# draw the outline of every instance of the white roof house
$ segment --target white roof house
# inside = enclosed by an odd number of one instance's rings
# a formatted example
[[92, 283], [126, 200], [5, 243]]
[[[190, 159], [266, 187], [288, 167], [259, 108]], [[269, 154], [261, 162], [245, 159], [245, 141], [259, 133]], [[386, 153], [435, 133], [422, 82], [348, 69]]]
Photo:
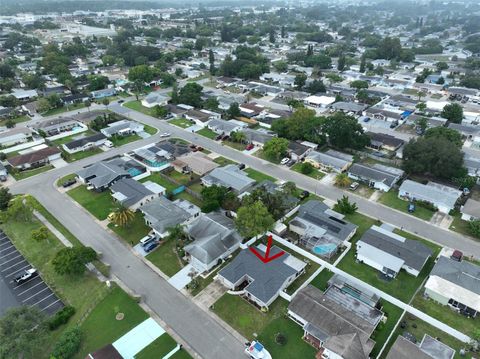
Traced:
[[425, 185], [420, 183], [409, 180], [405, 180], [399, 188], [399, 197], [403, 197], [412, 200], [416, 200], [425, 201], [432, 204], [437, 207], [440, 212], [448, 213], [455, 207], [455, 203], [462, 194], [462, 192], [454, 188], [446, 186], [433, 182], [429, 182]]
[[141, 102], [143, 106], [148, 108], [152, 108], [158, 105], [159, 106], [163, 106], [167, 105], [169, 98], [161, 93], [160, 91], [154, 91], [156, 92], [152, 92], [145, 97]]
[[307, 105], [311, 106], [324, 108], [330, 105], [335, 102], [335, 97], [327, 96], [319, 96], [313, 95], [304, 99], [304, 103]]

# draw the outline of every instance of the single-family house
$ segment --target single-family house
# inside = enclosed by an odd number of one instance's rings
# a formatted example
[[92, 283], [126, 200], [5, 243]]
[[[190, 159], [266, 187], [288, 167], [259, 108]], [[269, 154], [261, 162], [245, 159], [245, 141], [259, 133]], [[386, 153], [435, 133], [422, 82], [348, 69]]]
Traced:
[[117, 181], [123, 178], [127, 178], [132, 176], [123, 165], [122, 160], [118, 159], [114, 159], [109, 161], [103, 161], [95, 163], [76, 172], [75, 173], [80, 182], [85, 184], [93, 189], [97, 191], [103, 191]]
[[183, 156], [177, 158], [171, 162], [171, 166], [178, 172], [183, 173], [187, 173], [192, 172], [200, 176], [203, 176], [210, 172], [214, 169], [218, 167], [219, 165], [213, 161], [207, 156], [200, 152], [191, 152]]
[[276, 136], [276, 134], [271, 131], [269, 131], [265, 129], [251, 129], [247, 127], [247, 128], [242, 129], [242, 131], [245, 135], [247, 141], [250, 143], [254, 144], [256, 146], [263, 147], [264, 144]]
[[17, 144], [25, 143], [29, 141], [33, 136], [33, 132], [31, 129], [24, 127], [17, 127], [10, 129], [5, 130], [7, 131], [0, 132], [0, 146], [3, 148], [13, 146]]
[[118, 93], [117, 92], [115, 88], [106, 88], [108, 89], [103, 89], [90, 92], [90, 96], [94, 99], [97, 100], [109, 97], [114, 96]]
[[290, 231], [299, 235], [300, 239], [300, 244], [307, 249], [320, 256], [330, 258], [338, 251], [339, 247], [350, 239], [356, 232], [357, 226], [345, 220], [343, 215], [332, 210], [324, 203], [316, 200], [312, 200], [303, 204], [299, 207], [297, 216], [288, 223]]
[[318, 350], [322, 358], [349, 359], [369, 359], [375, 343], [370, 337], [383, 317], [383, 313], [378, 309], [370, 305], [353, 295], [354, 291], [345, 291], [334, 285], [330, 286], [325, 293], [312, 286], [308, 285], [300, 290], [293, 298], [288, 307], [288, 314], [291, 319], [301, 326], [304, 332], [303, 338]]
[[[261, 308], [268, 308], [279, 295], [285, 289], [299, 276], [304, 272], [306, 263], [286, 252], [278, 258], [265, 264], [248, 248], [241, 251], [229, 264], [219, 271], [217, 278], [219, 282], [231, 290], [241, 290], [245, 298]], [[254, 248], [260, 255], [264, 255], [266, 251], [266, 245], [260, 245]], [[281, 252], [280, 247], [272, 246], [270, 253], [271, 257]]]
[[425, 285], [425, 295], [437, 302], [443, 305], [447, 305], [463, 314], [474, 317], [480, 312], [480, 266], [464, 260], [460, 261], [441, 255], [433, 268]]
[[77, 120], [71, 117], [61, 117], [42, 121], [36, 123], [32, 126], [35, 131], [45, 133], [48, 137], [57, 135], [61, 133], [71, 131], [78, 128], [79, 129], [84, 128], [85, 131], [87, 128]]
[[480, 202], [471, 198], [470, 197], [460, 209], [461, 214], [461, 219], [464, 220], [469, 221], [476, 220], [480, 219]]
[[117, 181], [111, 186], [110, 185], [110, 190], [114, 199], [123, 206], [135, 211], [141, 206], [159, 196], [165, 194], [165, 192], [161, 193], [155, 193], [152, 191], [145, 185], [131, 178], [122, 178]]
[[141, 103], [144, 107], [151, 108], [152, 108], [158, 105], [159, 106], [164, 106], [168, 104], [169, 99], [170, 98], [159, 91], [155, 91], [150, 93], [143, 99], [142, 99]]
[[289, 141], [287, 152], [291, 159], [295, 161], [299, 161], [306, 157], [313, 149], [309, 146], [307, 146], [301, 143], [293, 141]]
[[220, 119], [221, 115], [217, 113], [210, 111], [202, 109], [203, 110], [191, 109], [189, 110], [183, 114], [183, 117], [189, 120], [194, 122], [197, 125], [201, 127], [206, 127], [210, 120], [215, 119]]
[[203, 184], [208, 187], [212, 185], [216, 185], [225, 187], [233, 190], [238, 193], [242, 193], [256, 182], [251, 178], [243, 171], [239, 169], [237, 165], [230, 164], [225, 166], [216, 168], [208, 174], [201, 179]]
[[213, 212], [201, 216], [193, 221], [187, 226], [186, 231], [189, 237], [193, 242], [184, 247], [185, 251], [190, 256], [190, 263], [195, 270], [199, 273], [209, 272], [214, 267], [219, 264], [238, 248], [243, 239], [237, 231], [233, 220], [227, 217], [223, 213], [217, 212]]
[[106, 140], [106, 136], [101, 133], [98, 133], [88, 136], [66, 143], [62, 145], [63, 149], [70, 154], [88, 150], [94, 148], [102, 146]]
[[347, 173], [350, 178], [354, 180], [363, 182], [371, 187], [382, 191], [387, 192], [403, 177], [404, 171], [396, 168], [378, 164], [374, 164], [373, 166], [369, 166], [362, 164], [355, 163], [348, 169]]
[[102, 134], [109, 138], [115, 135], [123, 136], [127, 136], [133, 134], [137, 134], [144, 131], [144, 125], [140, 123], [134, 121], [124, 120], [119, 121], [108, 124], [108, 126], [100, 130]]
[[311, 164], [316, 168], [319, 168], [325, 171], [334, 171], [338, 173], [345, 172], [352, 163], [353, 161], [353, 156], [346, 154], [341, 153], [337, 151], [329, 150], [326, 152], [311, 151], [305, 158], [304, 162], [307, 162]]
[[455, 208], [456, 201], [462, 196], [462, 191], [458, 190], [454, 188], [429, 181], [427, 184], [423, 184], [409, 180], [404, 180], [399, 189], [399, 198], [404, 198], [410, 201], [423, 201], [431, 204], [437, 208], [442, 213], [448, 213]]
[[208, 122], [208, 123], [207, 127], [216, 133], [220, 135], [228, 135], [228, 136], [233, 132], [239, 131], [246, 127], [246, 124], [245, 124], [241, 126], [238, 121], [232, 122], [234, 121], [229, 121], [218, 119], [213, 119]]
[[76, 103], [81, 103], [87, 101], [89, 98], [89, 96], [85, 94], [81, 93], [76, 93], [78, 94], [72, 94], [64, 96], [61, 99], [64, 105], [72, 105]]
[[444, 343], [424, 333], [424, 336], [418, 345], [402, 335], [398, 336], [388, 353], [385, 359], [453, 359], [456, 351]]
[[447, 127], [457, 131], [462, 134], [465, 138], [471, 139], [480, 135], [480, 126], [476, 126], [468, 125], [453, 123], [449, 123]]
[[303, 100], [303, 101], [306, 106], [308, 106], [318, 108], [326, 108], [335, 102], [335, 97], [327, 96], [321, 95], [323, 96], [312, 95], [307, 97]]
[[404, 141], [389, 134], [373, 132], [366, 132], [370, 139], [370, 143], [368, 147], [378, 150], [385, 150], [394, 152], [398, 150], [404, 143]]
[[401, 269], [414, 276], [418, 276], [424, 266], [433, 253], [431, 249], [422, 243], [418, 241], [407, 239], [393, 232], [392, 228], [387, 228], [387, 226], [371, 226], [356, 243], [356, 257], [358, 261], [366, 264], [374, 268], [383, 273], [386, 277], [395, 278]]
[[45, 148], [27, 153], [22, 155], [18, 155], [7, 159], [7, 162], [13, 167], [19, 170], [25, 170], [40, 167], [45, 165], [49, 163], [54, 160], [61, 158], [61, 152], [58, 148], [54, 147], [45, 147]]
[[38, 95], [37, 91], [35, 90], [16, 89], [12, 89], [11, 95], [15, 97], [17, 99], [22, 101], [32, 99], [37, 97]]
[[200, 215], [200, 209], [196, 206], [188, 201], [180, 199], [173, 201], [169, 200], [163, 196], [159, 196], [138, 208], [144, 215], [146, 225], [152, 228], [157, 238], [162, 238], [168, 234], [168, 230], [173, 227], [180, 224], [185, 224], [192, 220]]
[[341, 101], [333, 103], [333, 104], [329, 107], [335, 111], [339, 111], [344, 113], [356, 115], [361, 115], [363, 112], [367, 107], [367, 105], [359, 103], [353, 102], [348, 102]]

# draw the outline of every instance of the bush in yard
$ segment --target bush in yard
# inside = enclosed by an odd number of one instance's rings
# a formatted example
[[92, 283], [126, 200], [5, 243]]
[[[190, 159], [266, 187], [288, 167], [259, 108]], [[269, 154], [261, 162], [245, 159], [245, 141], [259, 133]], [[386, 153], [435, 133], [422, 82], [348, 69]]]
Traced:
[[470, 234], [475, 237], [478, 238], [480, 238], [480, 220], [469, 221], [469, 226]]
[[70, 306], [66, 306], [59, 311], [49, 320], [48, 325], [48, 326], [50, 330], [54, 330], [58, 328], [60, 326], [67, 323], [70, 318], [74, 315], [76, 311], [74, 307]]
[[338, 212], [342, 214], [351, 214], [355, 213], [358, 208], [356, 204], [357, 203], [353, 203], [349, 202], [349, 198], [348, 197], [344, 195], [341, 199], [337, 200], [337, 203], [333, 206], [334, 211]]
[[86, 268], [84, 265], [96, 259], [97, 255], [95, 251], [91, 248], [87, 247], [73, 247], [71, 248], [64, 248], [58, 251], [55, 256], [52, 262], [55, 272], [61, 275], [80, 275], [84, 273]]
[[78, 327], [74, 327], [64, 332], [56, 343], [52, 352], [52, 357], [60, 359], [68, 359], [73, 358], [78, 351], [80, 347], [82, 339], [82, 330]]
[[286, 344], [287, 342], [287, 338], [284, 334], [280, 333], [277, 333], [275, 336], [275, 342], [280, 345], [282, 346]]
[[42, 241], [47, 239], [48, 237], [48, 229], [44, 226], [43, 226], [36, 230], [32, 230], [31, 235], [32, 239], [36, 240], [37, 241]]
[[432, 203], [425, 201], [417, 201], [414, 203], [418, 206], [429, 210], [435, 212], [437, 211], [437, 209]]
[[307, 162], [303, 162], [300, 166], [300, 172], [303, 174], [307, 175], [312, 173], [314, 169], [313, 165], [311, 163]]

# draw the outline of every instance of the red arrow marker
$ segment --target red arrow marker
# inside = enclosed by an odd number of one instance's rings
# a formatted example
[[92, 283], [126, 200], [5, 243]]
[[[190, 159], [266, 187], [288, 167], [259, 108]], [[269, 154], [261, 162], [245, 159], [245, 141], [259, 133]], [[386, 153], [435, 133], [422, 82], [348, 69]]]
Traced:
[[262, 262], [266, 264], [267, 263], [282, 256], [282, 255], [286, 252], [282, 251], [272, 256], [270, 256], [270, 252], [272, 244], [273, 239], [271, 235], [268, 237], [267, 248], [265, 254], [265, 256], [263, 256], [255, 249], [251, 247], [249, 247], [250, 251], [258, 257]]

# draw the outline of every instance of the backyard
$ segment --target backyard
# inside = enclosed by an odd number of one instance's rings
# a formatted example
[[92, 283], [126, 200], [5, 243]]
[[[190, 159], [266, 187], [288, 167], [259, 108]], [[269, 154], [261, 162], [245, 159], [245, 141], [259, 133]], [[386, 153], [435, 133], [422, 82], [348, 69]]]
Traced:
[[76, 133], [72, 135], [60, 138], [52, 141], [52, 143], [58, 146], [74, 141], [74, 140], [93, 135], [93, 134], [98, 133], [90, 129], [88, 129], [85, 131], [80, 133]]
[[376, 342], [374, 348], [372, 349], [371, 356], [372, 358], [376, 358], [381, 349], [388, 339], [389, 335], [392, 333], [393, 329], [400, 318], [403, 312], [403, 310], [396, 306], [392, 304], [381, 299], [380, 301], [382, 305], [382, 311], [387, 318], [386, 323], [380, 322], [375, 330], [371, 335], [371, 339]]
[[115, 207], [113, 200], [109, 191], [97, 192], [86, 189], [88, 188], [84, 185], [82, 185], [68, 191], [67, 194], [99, 220], [105, 220]]
[[166, 189], [167, 192], [170, 192], [179, 186], [169, 181], [163, 177], [159, 174], [154, 172], [150, 176], [140, 179], [140, 181], [138, 182], [144, 183], [148, 181], [151, 181], [158, 184]]
[[432, 210], [423, 207], [417, 204], [413, 213], [408, 212], [408, 202], [398, 198], [398, 191], [390, 190], [389, 192], [385, 192], [379, 199], [378, 202], [390, 207], [424, 220], [429, 221], [432, 217], [434, 213]]

